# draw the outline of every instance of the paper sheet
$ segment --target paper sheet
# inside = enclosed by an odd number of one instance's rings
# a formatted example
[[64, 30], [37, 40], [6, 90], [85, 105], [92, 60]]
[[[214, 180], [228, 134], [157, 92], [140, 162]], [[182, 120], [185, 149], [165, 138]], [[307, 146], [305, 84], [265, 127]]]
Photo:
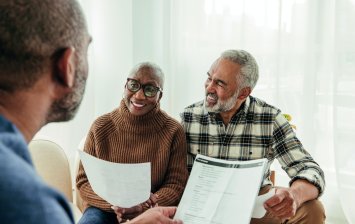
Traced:
[[252, 214], [252, 218], [261, 218], [265, 215], [266, 211], [263, 205], [265, 201], [269, 199], [270, 198], [275, 195], [275, 190], [273, 187], [268, 193], [261, 195], [256, 198], [256, 203], [255, 201], [254, 209]]
[[110, 162], [96, 158], [80, 150], [79, 151], [80, 158], [93, 191], [102, 198], [111, 204], [117, 206], [124, 208], [128, 208], [146, 201], [150, 197], [151, 185], [151, 167], [150, 163], [130, 164], [123, 164]]
[[266, 159], [247, 161], [229, 161], [216, 159], [200, 155], [197, 155], [188, 182], [174, 218], [182, 220], [186, 224], [232, 224], [236, 223], [241, 224], [249, 224], [255, 201], [257, 195], [261, 184], [267, 160]]

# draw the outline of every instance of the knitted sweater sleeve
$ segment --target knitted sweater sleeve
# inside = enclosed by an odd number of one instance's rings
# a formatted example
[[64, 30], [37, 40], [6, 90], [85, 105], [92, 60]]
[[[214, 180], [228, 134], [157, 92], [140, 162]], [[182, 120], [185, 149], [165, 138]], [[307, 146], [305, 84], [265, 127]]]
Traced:
[[158, 195], [158, 204], [163, 206], [167, 206], [178, 205], [181, 198], [188, 178], [187, 163], [187, 145], [185, 135], [183, 130], [180, 125], [176, 133], [173, 141], [171, 145], [171, 152], [168, 166], [164, 180], [164, 182], [160, 188], [154, 193]]
[[[84, 209], [85, 209], [90, 206], [93, 206], [109, 212], [113, 212], [109, 203], [100, 197], [93, 191], [91, 186], [89, 182], [84, 169], [82, 163], [80, 163], [79, 170], [76, 179], [76, 183], [77, 189], [78, 189], [83, 200], [84, 205]], [[92, 127], [87, 137], [85, 144], [84, 151], [91, 155], [95, 156], [96, 158], [95, 144], [95, 140], [93, 131], [93, 127]]]

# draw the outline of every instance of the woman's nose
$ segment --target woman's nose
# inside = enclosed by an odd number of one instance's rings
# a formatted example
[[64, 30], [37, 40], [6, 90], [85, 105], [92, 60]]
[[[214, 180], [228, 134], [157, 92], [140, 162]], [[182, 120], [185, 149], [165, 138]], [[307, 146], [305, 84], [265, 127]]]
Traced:
[[134, 94], [135, 98], [140, 99], [144, 99], [147, 97], [144, 95], [144, 91], [142, 87], [141, 89], [140, 89]]

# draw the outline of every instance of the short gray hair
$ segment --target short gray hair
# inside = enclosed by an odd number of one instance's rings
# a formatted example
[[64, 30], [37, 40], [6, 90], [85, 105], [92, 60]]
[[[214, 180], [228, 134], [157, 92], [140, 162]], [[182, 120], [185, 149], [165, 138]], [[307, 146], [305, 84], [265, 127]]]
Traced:
[[147, 69], [152, 70], [152, 74], [158, 79], [160, 86], [161, 89], [163, 89], [165, 78], [164, 74], [162, 70], [159, 66], [154, 63], [150, 62], [144, 62], [138, 64], [134, 67], [132, 69], [129, 74], [129, 77], [134, 77], [139, 71], [143, 69]]
[[246, 87], [250, 87], [252, 89], [254, 88], [256, 84], [259, 77], [258, 66], [255, 59], [249, 52], [242, 50], [227, 50], [223, 52], [222, 53], [220, 57], [220, 58], [229, 60], [240, 65], [241, 65], [241, 82], [240, 84], [242, 88]]

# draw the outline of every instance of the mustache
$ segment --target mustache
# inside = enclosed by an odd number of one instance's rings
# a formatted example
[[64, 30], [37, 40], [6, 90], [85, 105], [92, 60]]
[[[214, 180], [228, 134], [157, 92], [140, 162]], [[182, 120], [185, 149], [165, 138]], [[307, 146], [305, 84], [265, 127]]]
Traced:
[[218, 100], [218, 98], [217, 94], [213, 93], [206, 93], [206, 98], [209, 97], [213, 98], [214, 100]]

